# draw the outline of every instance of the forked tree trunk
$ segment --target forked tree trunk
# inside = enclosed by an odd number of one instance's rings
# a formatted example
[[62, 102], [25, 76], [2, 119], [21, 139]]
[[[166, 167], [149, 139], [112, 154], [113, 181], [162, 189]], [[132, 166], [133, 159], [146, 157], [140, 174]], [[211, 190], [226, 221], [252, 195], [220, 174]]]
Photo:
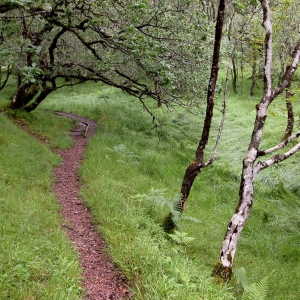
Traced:
[[[28, 84], [26, 84], [21, 81], [20, 81], [19, 85], [12, 99], [10, 106], [10, 108], [15, 109], [22, 109], [28, 112], [30, 112], [34, 110], [52, 91], [56, 89], [56, 86], [52, 84], [52, 87], [47, 86], [46, 83], [43, 83], [42, 88], [36, 83]], [[34, 98], [36, 99], [32, 102], [31, 102]], [[42, 89], [41, 91], [39, 90]]]
[[[215, 91], [219, 68], [219, 60], [221, 43], [223, 27], [225, 12], [225, 6], [226, 0], [220, 0], [218, 10], [215, 33], [214, 49], [212, 62], [211, 73], [209, 82], [208, 86], [207, 97], [206, 114], [202, 131], [201, 139], [197, 148], [194, 161], [187, 167], [182, 183], [181, 190], [181, 197], [179, 201], [175, 204], [175, 208], [180, 214], [184, 211], [184, 207], [187, 200], [194, 181], [197, 176], [200, 172], [202, 168], [210, 164], [214, 161], [215, 157], [214, 157], [207, 162], [204, 162], [204, 151], [209, 139], [209, 136], [213, 115], [215, 96]], [[166, 218], [163, 225], [166, 232], [173, 232], [177, 227], [173, 220], [173, 216], [172, 211]]]
[[299, 41], [295, 48], [293, 64], [288, 67], [281, 83], [272, 91], [271, 86], [272, 44], [272, 26], [270, 18], [270, 9], [268, 0], [260, 0], [263, 8], [263, 24], [265, 28], [265, 57], [264, 80], [264, 95], [259, 103], [256, 107], [256, 116], [252, 134], [247, 153], [243, 162], [243, 167], [240, 186], [239, 197], [239, 203], [232, 218], [229, 223], [227, 229], [222, 245], [219, 258], [219, 262], [214, 268], [213, 275], [218, 278], [227, 282], [231, 279], [233, 265], [237, 247], [238, 240], [251, 210], [253, 199], [253, 186], [255, 178], [259, 171], [275, 163], [282, 161], [300, 150], [300, 143], [284, 154], [280, 155], [276, 155], [264, 162], [256, 161], [258, 157], [268, 154], [283, 148], [290, 141], [298, 137], [300, 132], [296, 134], [292, 137], [276, 146], [264, 151], [259, 150], [260, 143], [262, 138], [263, 130], [267, 114], [267, 110], [269, 106], [276, 97], [281, 94], [291, 81], [293, 75], [298, 66], [300, 51]]

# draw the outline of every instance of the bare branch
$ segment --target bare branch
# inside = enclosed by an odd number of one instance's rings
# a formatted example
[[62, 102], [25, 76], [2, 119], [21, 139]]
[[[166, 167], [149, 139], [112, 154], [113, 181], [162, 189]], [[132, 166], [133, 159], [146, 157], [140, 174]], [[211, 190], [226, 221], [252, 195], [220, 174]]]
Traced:
[[286, 71], [281, 82], [272, 92], [272, 97], [273, 99], [279, 95], [289, 84], [297, 68], [299, 63], [300, 53], [300, 41], [298, 41], [293, 51], [293, 61], [291, 65], [292, 66], [287, 67]]
[[258, 156], [263, 156], [279, 150], [283, 148], [289, 143], [300, 136], [300, 131], [299, 131], [294, 134], [290, 136], [290, 137], [283, 141], [279, 144], [266, 150], [262, 150], [258, 152]]
[[[300, 150], [300, 142], [293, 147], [293, 148], [286, 152], [282, 154], [278, 154], [269, 159], [264, 162], [259, 161], [256, 165], [254, 169], [253, 176], [255, 177], [258, 173], [260, 171], [274, 164], [276, 164], [285, 160], [293, 155]], [[298, 135], [299, 136], [300, 132]]]

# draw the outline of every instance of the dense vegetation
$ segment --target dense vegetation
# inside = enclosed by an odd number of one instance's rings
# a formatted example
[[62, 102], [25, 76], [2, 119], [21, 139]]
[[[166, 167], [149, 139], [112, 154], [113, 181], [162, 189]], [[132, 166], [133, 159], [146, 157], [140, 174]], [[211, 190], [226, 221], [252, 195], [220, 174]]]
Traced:
[[[235, 275], [231, 284], [223, 287], [212, 282], [210, 278], [211, 269], [217, 257], [226, 224], [236, 204], [241, 162], [253, 120], [253, 106], [257, 100], [247, 96], [250, 82], [245, 80], [244, 87], [239, 87], [239, 94], [230, 94], [227, 119], [219, 157], [213, 166], [206, 169], [196, 182], [184, 215], [196, 218], [198, 222], [183, 219], [178, 233], [170, 237], [166, 236], [160, 226], [165, 215], [169, 210], [168, 202], [173, 202], [177, 196], [184, 169], [192, 156], [197, 142], [199, 116], [187, 115], [185, 111], [178, 112], [177, 118], [162, 109], [155, 109], [165, 127], [154, 130], [151, 116], [137, 104], [137, 100], [110, 88], [91, 83], [55, 92], [40, 109], [25, 116], [32, 129], [44, 135], [50, 135], [49, 130], [57, 125], [63, 136], [52, 137], [52, 141], [62, 140], [68, 127], [53, 120], [54, 116], [44, 110], [65, 110], [89, 117], [99, 122], [99, 130], [89, 145], [81, 171], [81, 177], [84, 184], [82, 194], [107, 242], [114, 261], [131, 281], [135, 299], [200, 299], [229, 299], [228, 291], [239, 296], [246, 284], [260, 281], [268, 276], [268, 299], [297, 299], [299, 275], [299, 213], [300, 209], [296, 157], [291, 165], [281, 164], [261, 174], [256, 184], [255, 199], [253, 211], [242, 235], [236, 259]], [[2, 188], [6, 195], [0, 199], [7, 212], [3, 221], [3, 240], [12, 242], [2, 243], [2, 257], [9, 259], [1, 274], [1, 293], [6, 296], [9, 290], [14, 297], [29, 299], [29, 294], [43, 300], [43, 293], [49, 294], [44, 299], [55, 298], [57, 287], [75, 292], [68, 299], [77, 299], [75, 295], [78, 290], [78, 268], [70, 256], [61, 250], [61, 241], [54, 240], [43, 257], [56, 271], [51, 271], [50, 267], [38, 264], [42, 260], [33, 256], [43, 244], [49, 245], [49, 237], [43, 242], [45, 231], [35, 228], [43, 219], [48, 225], [47, 216], [40, 217], [46, 206], [55, 205], [50, 218], [58, 214], [54, 199], [49, 188], [52, 180], [40, 178], [44, 183], [39, 184], [35, 176], [37, 170], [43, 169], [51, 179], [51, 166], [56, 161], [45, 145], [41, 145], [19, 129], [2, 115], [1, 123], [9, 128], [10, 135], [2, 134], [1, 143], [2, 159], [1, 170], [11, 170], [1, 173]], [[268, 125], [265, 135], [276, 135], [277, 125], [285, 122], [284, 107], [277, 105], [272, 112], [274, 116]], [[52, 276], [62, 272], [74, 286], [67, 285], [60, 279], [56, 280], [51, 292]], [[4, 105], [12, 91], [8, 85], [0, 100]], [[23, 278], [16, 278], [17, 285], [7, 280], [11, 273]], [[22, 147], [22, 151], [15, 149], [21, 157], [18, 161], [11, 150], [17, 146]], [[32, 216], [32, 207], [39, 217], [35, 218], [25, 216], [26, 212]], [[49, 277], [38, 278], [39, 272], [45, 272], [46, 268]], [[52, 231], [60, 236], [59, 221]], [[5, 229], [15, 226], [12, 237]], [[50, 253], [58, 248], [61, 256]], [[43, 197], [53, 199], [49, 202], [40, 201]], [[12, 184], [13, 178], [18, 178], [18, 185]], [[27, 193], [34, 204], [27, 201]], [[37, 157], [45, 152], [47, 156]], [[55, 264], [60, 256], [59, 265]], [[240, 111], [246, 112], [241, 117]]]

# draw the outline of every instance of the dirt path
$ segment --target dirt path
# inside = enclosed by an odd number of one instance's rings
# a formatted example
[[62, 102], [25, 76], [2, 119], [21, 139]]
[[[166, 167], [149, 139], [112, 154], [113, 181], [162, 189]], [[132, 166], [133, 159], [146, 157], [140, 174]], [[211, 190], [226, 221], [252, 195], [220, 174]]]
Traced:
[[63, 221], [63, 225], [69, 237], [76, 247], [83, 271], [83, 284], [86, 291], [86, 295], [85, 300], [97, 300], [120, 299], [129, 298], [129, 292], [125, 285], [125, 279], [116, 271], [105, 253], [105, 244], [102, 238], [96, 231], [95, 227], [92, 222], [88, 209], [83, 202], [79, 195], [80, 183], [77, 173], [78, 168], [83, 158], [84, 150], [88, 140], [97, 129], [97, 124], [90, 120], [67, 113], [57, 113], [57, 114], [75, 119], [79, 121], [79, 127], [75, 128], [71, 133], [74, 140], [74, 147], [64, 150], [58, 150], [57, 153], [63, 158], [63, 162], [55, 169], [56, 182], [53, 189], [57, 197], [62, 208]]

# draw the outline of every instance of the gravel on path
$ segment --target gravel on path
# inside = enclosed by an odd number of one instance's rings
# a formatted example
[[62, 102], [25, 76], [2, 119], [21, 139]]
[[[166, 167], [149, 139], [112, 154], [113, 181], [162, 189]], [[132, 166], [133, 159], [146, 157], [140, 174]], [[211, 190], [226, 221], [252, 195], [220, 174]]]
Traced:
[[97, 231], [93, 223], [88, 209], [80, 197], [79, 192], [81, 187], [79, 178], [77, 172], [82, 161], [85, 148], [89, 139], [97, 129], [97, 123], [85, 118], [71, 114], [58, 112], [56, 113], [60, 115], [75, 119], [79, 122], [79, 126], [72, 131], [71, 135], [74, 140], [74, 147], [64, 150], [57, 150], [57, 153], [62, 157], [63, 161], [55, 170], [56, 181], [53, 187], [53, 190], [62, 208], [63, 226], [68, 236], [74, 244], [77, 250], [83, 271], [83, 284], [86, 294], [85, 300], [130, 299], [130, 293], [126, 286], [126, 280], [114, 267], [107, 255], [105, 249], [105, 243], [101, 236]]

